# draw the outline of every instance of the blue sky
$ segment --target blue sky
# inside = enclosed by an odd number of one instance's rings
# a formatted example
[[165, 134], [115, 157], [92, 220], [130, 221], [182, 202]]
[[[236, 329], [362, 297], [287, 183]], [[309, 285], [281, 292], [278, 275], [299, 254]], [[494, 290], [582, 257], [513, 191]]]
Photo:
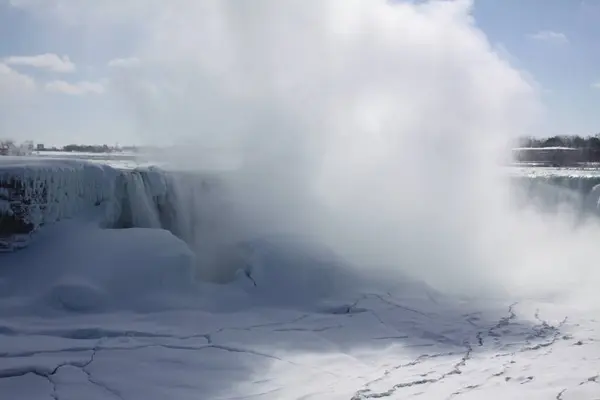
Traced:
[[[136, 136], [126, 133], [137, 128], [123, 116], [128, 112], [115, 98], [107, 95], [107, 80], [115, 69], [108, 66], [110, 62], [119, 59], [132, 60], [136, 47], [136, 39], [145, 33], [123, 19], [97, 17], [89, 1], [71, 2], [81, 14], [61, 12], [61, 20], [53, 14], [37, 0], [0, 0], [0, 60], [14, 72], [27, 76], [46, 89], [44, 93], [22, 103], [9, 89], [0, 85], [0, 91], [4, 91], [9, 104], [0, 113], [0, 136], [6, 136], [8, 132], [24, 132], [38, 140], [63, 144], [69, 142], [136, 142]], [[585, 135], [600, 132], [600, 115], [597, 111], [600, 104], [600, 23], [600, 0], [475, 0], [473, 15], [477, 25], [487, 36], [490, 42], [517, 68], [526, 72], [539, 87], [545, 109], [544, 123], [537, 133], [545, 136], [574, 133]], [[18, 115], [23, 104], [38, 113], [36, 118], [20, 118], [18, 122], [6, 116]], [[68, 4], [68, 0], [49, 0], [48, 4]], [[91, 131], [112, 132], [101, 135], [85, 133]], [[35, 58], [41, 55], [56, 55], [45, 59]], [[13, 138], [21, 139], [20, 133], [12, 133]], [[103, 28], [101, 35], [96, 32], [99, 26]], [[93, 18], [94, 25], [84, 18]], [[29, 57], [21, 60], [11, 57]], [[112, 5], [121, 3], [108, 1]]]
[[475, 0], [474, 16], [478, 25], [486, 34], [493, 44], [501, 44], [511, 55], [513, 64], [529, 72], [543, 88], [543, 101], [547, 108], [548, 135], [568, 133], [573, 133], [586, 135], [600, 133], [600, 115], [597, 110], [600, 105], [600, 87], [596, 88], [592, 85], [600, 82], [600, 47], [598, 43], [600, 36], [600, 0]]

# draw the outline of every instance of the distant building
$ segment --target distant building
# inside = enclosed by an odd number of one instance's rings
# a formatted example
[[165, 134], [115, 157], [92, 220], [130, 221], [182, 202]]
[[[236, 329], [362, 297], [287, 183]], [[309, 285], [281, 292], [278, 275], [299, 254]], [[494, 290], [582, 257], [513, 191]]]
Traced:
[[44, 151], [45, 149], [45, 148], [44, 144], [38, 143], [36, 147], [36, 150], [39, 151]]
[[516, 162], [520, 163], [535, 164], [560, 167], [565, 166], [573, 166], [581, 163], [585, 161], [584, 149], [564, 147], [551, 147], [529, 148], [519, 148], [513, 149], [513, 157]]

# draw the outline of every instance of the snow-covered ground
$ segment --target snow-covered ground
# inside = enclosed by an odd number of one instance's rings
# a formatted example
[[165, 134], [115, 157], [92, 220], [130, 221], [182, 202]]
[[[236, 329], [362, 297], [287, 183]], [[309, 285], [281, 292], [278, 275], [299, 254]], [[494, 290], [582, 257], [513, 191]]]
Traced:
[[[2, 399], [314, 399], [422, 398], [433, 399], [498, 399], [515, 398], [544, 399], [600, 399], [600, 323], [595, 319], [598, 307], [576, 308], [547, 301], [451, 298], [409, 279], [392, 282], [354, 282], [349, 270], [334, 265], [311, 277], [297, 270], [291, 281], [283, 281], [277, 271], [282, 264], [291, 265], [288, 254], [266, 244], [255, 245], [270, 255], [254, 266], [261, 269], [251, 280], [243, 273], [230, 285], [201, 284], [194, 281], [194, 257], [185, 244], [163, 229], [103, 230], [68, 220], [41, 231], [41, 237], [28, 250], [3, 256], [0, 304], [0, 393]], [[343, 281], [344, 292], [330, 289]], [[328, 286], [326, 291], [315, 290], [315, 284]]]
[[[590, 209], [599, 210], [600, 181], [566, 171], [549, 176], [522, 174], [525, 185], [524, 208], [513, 205], [513, 181], [495, 166], [512, 135], [527, 135], [546, 125], [540, 90], [482, 30], [473, 1], [389, 1], [385, 0], [265, 1], [108, 1], [8, 1], [44, 30], [28, 36], [25, 44], [45, 52], [72, 47], [80, 78], [98, 79], [106, 94], [63, 101], [34, 89], [26, 97], [7, 95], [2, 132], [58, 140], [138, 140], [147, 144], [174, 143], [172, 149], [146, 149], [146, 158], [162, 161], [183, 177], [158, 199], [164, 176], [129, 173], [126, 179], [101, 180], [119, 169], [136, 168], [142, 160], [128, 155], [48, 154], [51, 158], [87, 158], [86, 167], [63, 171], [66, 190], [53, 192], [66, 213], [50, 213], [27, 248], [0, 255], [0, 400], [97, 400], [370, 399], [600, 399], [599, 268], [600, 220], [579, 212], [588, 200]], [[117, 198], [118, 225], [102, 224], [84, 214]], [[42, 193], [57, 182], [36, 173], [26, 183]], [[530, 205], [530, 193], [549, 201], [543, 212]], [[10, 212], [17, 213], [21, 204], [37, 209], [28, 197], [20, 203], [9, 197]], [[31, 74], [40, 88], [59, 76]], [[106, 171], [94, 183], [82, 177], [87, 171]], [[553, 205], [565, 201], [578, 212], [563, 212]], [[13, 62], [9, 76], [30, 72]], [[218, 177], [215, 185], [197, 172]], [[99, 186], [105, 195], [94, 198]]]
[[[106, 399], [360, 399], [379, 398], [402, 399], [600, 399], [600, 337], [599, 306], [554, 297], [536, 298], [511, 296], [471, 298], [445, 294], [407, 277], [381, 278], [358, 272], [319, 247], [290, 240], [258, 239], [228, 250], [238, 269], [234, 282], [218, 285], [197, 280], [197, 257], [186, 243], [169, 232], [159, 228], [101, 229], [95, 220], [73, 217], [43, 227], [28, 249], [0, 257], [0, 399], [53, 399], [57, 400]], [[6, 158], [4, 168], [17, 170], [30, 161]], [[69, 171], [77, 161], [55, 161]], [[102, 176], [114, 170], [98, 166]], [[142, 199], [134, 207], [143, 214]]]

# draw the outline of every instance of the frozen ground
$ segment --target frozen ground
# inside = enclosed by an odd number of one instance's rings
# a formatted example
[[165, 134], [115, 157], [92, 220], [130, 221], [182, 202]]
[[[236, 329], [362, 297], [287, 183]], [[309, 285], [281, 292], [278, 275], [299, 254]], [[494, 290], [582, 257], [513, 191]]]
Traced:
[[[28, 249], [4, 256], [0, 296], [0, 399], [181, 399], [357, 399], [380, 398], [403, 399], [600, 399], [600, 326], [596, 307], [558, 306], [556, 301], [461, 299], [445, 296], [419, 283], [408, 281], [352, 285], [349, 270], [320, 268], [321, 276], [304, 275], [299, 268], [284, 281], [279, 268], [293, 252], [279, 253], [266, 245], [255, 245], [271, 255], [255, 262], [252, 281], [243, 273], [235, 283], [224, 286], [193, 283], [193, 255], [179, 239], [159, 229], [101, 230], [72, 221], [59, 223], [41, 232]], [[344, 293], [326, 287], [343, 281]]]
[[[600, 322], [596, 319], [600, 306], [569, 302], [562, 298], [460, 298], [444, 295], [421, 283], [406, 278], [392, 281], [358, 273], [320, 248], [269, 239], [244, 243], [227, 262], [239, 264], [238, 280], [226, 285], [198, 283], [195, 256], [184, 242], [162, 229], [101, 230], [97, 223], [71, 219], [44, 227], [24, 251], [2, 255], [0, 273], [0, 399], [54, 399], [58, 400], [105, 399], [357, 399], [381, 398], [400, 399], [600, 399]], [[516, 171], [522, 177], [543, 174], [583, 177], [577, 171]], [[13, 168], [29, 160], [12, 159]], [[65, 169], [74, 163], [65, 161]]]

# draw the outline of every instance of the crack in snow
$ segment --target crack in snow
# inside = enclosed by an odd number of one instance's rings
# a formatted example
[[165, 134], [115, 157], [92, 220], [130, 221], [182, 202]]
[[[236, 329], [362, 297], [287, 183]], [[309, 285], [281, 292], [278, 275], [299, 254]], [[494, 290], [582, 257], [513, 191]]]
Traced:
[[481, 332], [477, 332], [476, 337], [479, 346], [483, 346], [484, 342], [483, 336], [483, 332], [479, 331]]
[[423, 379], [394, 385], [393, 387], [384, 392], [372, 393], [368, 393], [368, 390], [359, 390], [350, 400], [359, 400], [371, 398], [379, 398], [388, 397], [394, 394], [398, 389], [426, 384], [439, 382], [439, 378], [434, 379]]
[[[208, 344], [213, 344], [212, 336], [228, 330], [250, 330], [259, 328], [292, 324], [300, 321], [309, 317], [309, 314], [304, 314], [291, 320], [252, 325], [244, 327], [229, 327], [221, 328], [213, 332], [180, 336], [163, 334], [155, 334], [137, 331], [117, 331], [92, 328], [77, 329], [72, 331], [66, 331], [62, 330], [52, 331], [27, 332], [28, 335], [45, 335], [58, 337], [68, 339], [96, 339], [100, 341], [107, 339], [126, 337], [131, 338], [148, 338], [186, 340], [198, 338], [202, 338], [206, 339]], [[78, 346], [52, 350], [44, 350], [13, 353], [8, 352], [0, 353], [0, 358], [6, 358], [29, 357], [44, 354], [55, 354], [65, 352], [80, 352], [93, 351], [97, 346], [92, 347], [88, 346]], [[105, 350], [116, 349], [127, 349], [123, 347], [101, 347]], [[0, 370], [0, 378], [2, 378], [1, 372]], [[332, 329], [335, 327], [331, 327], [327, 329]]]
[[[124, 331], [96, 328], [78, 328], [71, 330], [27, 330], [17, 331], [11, 328], [5, 328], [10, 330], [9, 336], [18, 335], [36, 335], [56, 337], [68, 339], [93, 340], [101, 340], [111, 338], [129, 337], [136, 338], [165, 338], [182, 339], [182, 340], [199, 337], [206, 337], [207, 335], [214, 334], [227, 330], [249, 330], [263, 327], [276, 326], [298, 322], [310, 316], [310, 314], [303, 314], [290, 320], [273, 322], [239, 327], [229, 327], [221, 328], [213, 332], [189, 335], [176, 335], [155, 333], [132, 330], [122, 330]], [[7, 356], [14, 356], [13, 354], [7, 353], [1, 353], [0, 357]], [[0, 327], [0, 334], [8, 334], [2, 330], [6, 327]], [[40, 352], [34, 353], [39, 354]]]
[[[467, 386], [451, 394], [448, 399], [458, 396], [470, 391], [481, 387], [485, 385], [491, 380], [505, 375], [511, 367], [515, 363], [514, 358], [517, 353], [525, 351], [534, 350], [552, 345], [557, 341], [560, 335], [560, 329], [567, 321], [566, 317], [559, 325], [555, 326], [550, 325], [547, 321], [541, 319], [539, 315], [539, 310], [536, 310], [535, 317], [539, 322], [538, 326], [533, 327], [534, 335], [528, 338], [527, 345], [530, 339], [540, 338], [544, 337], [550, 332], [554, 333], [551, 342], [543, 343], [530, 347], [523, 347], [519, 350], [509, 353], [496, 355], [494, 358], [502, 356], [511, 356], [510, 360], [506, 362], [501, 366], [501, 370], [491, 375], [483, 382]], [[495, 331], [510, 324], [517, 317], [515, 309], [518, 303], [514, 303], [508, 307], [508, 315], [500, 319], [497, 324], [492, 327], [488, 330], [488, 335], [499, 339], [502, 336]], [[479, 346], [483, 346], [483, 331], [479, 331], [476, 336]], [[534, 378], [532, 375], [519, 384], [525, 384], [531, 382]], [[511, 377], [505, 377], [505, 381], [509, 381]]]
[[534, 328], [534, 335], [527, 340], [545, 338], [548, 333], [552, 332], [552, 336], [550, 340], [546, 342], [535, 344], [537, 345], [523, 347], [519, 352], [535, 351], [551, 346], [557, 342], [561, 338], [561, 334], [560, 329], [565, 325], [568, 320], [568, 317], [565, 317], [558, 325], [554, 326], [550, 325], [544, 320], [543, 323], [544, 328]]
[[40, 377], [47, 378], [56, 374], [60, 368], [67, 366], [71, 366], [79, 368], [84, 366], [88, 363], [86, 362], [69, 361], [60, 363], [50, 371], [46, 371], [42, 368], [35, 366], [9, 369], [5, 370], [0, 370], [0, 379], [3, 379], [19, 377], [29, 374], [32, 374]]
[[[291, 320], [284, 321], [278, 322], [272, 322], [260, 324], [252, 325], [244, 327], [229, 327], [221, 328], [213, 332], [209, 332], [208, 334], [202, 334], [205, 335], [213, 335], [229, 330], [234, 330], [250, 331], [254, 329], [262, 328], [267, 327], [272, 327], [284, 325], [291, 324], [298, 322], [310, 317], [310, 314], [304, 314]], [[194, 335], [197, 336], [203, 336], [201, 335]]]
[[221, 400], [241, 400], [255, 398], [259, 398], [267, 395], [271, 395], [281, 391], [283, 389], [281, 388], [276, 388], [269, 390], [265, 391], [248, 395], [246, 395], [231, 397], [224, 398]]
[[412, 361], [404, 364], [399, 365], [385, 371], [382, 376], [366, 383], [364, 386], [364, 389], [357, 391], [355, 395], [352, 399], [360, 399], [365, 397], [359, 397], [371, 391], [368, 387], [384, 379], [388, 376], [393, 372], [399, 369], [414, 366], [425, 362], [429, 360], [446, 356], [452, 356], [458, 353], [448, 352], [450, 353], [438, 353], [430, 355], [426, 354], [421, 355]]
[[[312, 314], [304, 314], [290, 320], [237, 327], [224, 327], [208, 333], [179, 336], [132, 331], [119, 332], [94, 328], [70, 331], [45, 331], [45, 334], [56, 332], [64, 338], [77, 339], [87, 339], [104, 334], [93, 348], [81, 346], [57, 350], [34, 351], [11, 354], [7, 352], [0, 354], [0, 358], [22, 357], [65, 352], [92, 352], [88, 361], [72, 361], [60, 363], [51, 372], [37, 366], [11, 370], [0, 370], [0, 379], [25, 375], [30, 373], [48, 380], [52, 385], [53, 390], [51, 397], [55, 400], [59, 400], [57, 384], [52, 377], [64, 366], [72, 366], [80, 369], [85, 373], [90, 384], [98, 387], [118, 399], [123, 400], [121, 393], [96, 379], [89, 369], [99, 351], [118, 350], [130, 351], [154, 347], [178, 350], [200, 351], [211, 348], [234, 353], [244, 353], [283, 362], [300, 367], [306, 366], [260, 351], [213, 343], [213, 336], [226, 331], [250, 331], [254, 329], [274, 327], [273, 332], [323, 332], [328, 330], [345, 328], [341, 324], [311, 328], [286, 326], [309, 318]], [[507, 314], [499, 319], [496, 324], [488, 328], [476, 324], [471, 320], [472, 314], [467, 315], [465, 321], [477, 329], [470, 329], [470, 339], [463, 342], [465, 350], [444, 353], [422, 354], [412, 361], [386, 369], [381, 376], [368, 382], [352, 396], [352, 400], [389, 397], [402, 388], [438, 383], [454, 375], [460, 375], [476, 350], [474, 346], [483, 347], [487, 337], [493, 337], [495, 343], [505, 342], [502, 337], [508, 330], [501, 330], [517, 319], [516, 308], [518, 301], [508, 307]], [[514, 351], [492, 357], [509, 356], [510, 360], [501, 365], [501, 370], [491, 375], [482, 382], [468, 385], [449, 395], [447, 400], [486, 385], [490, 380], [504, 376], [515, 363], [514, 359], [518, 353], [538, 350], [553, 346], [561, 337], [561, 328], [567, 323], [567, 316], [555, 326], [542, 319], [538, 309], [534, 314], [537, 324], [531, 328], [532, 333], [523, 341], [524, 332], [519, 340], [507, 345], [516, 346]], [[418, 379], [395, 384], [385, 391], [377, 392], [372, 391], [371, 386], [387, 378], [397, 370], [417, 365], [436, 358], [457, 356], [462, 355], [451, 367], [446, 366], [443, 373], [432, 371], [418, 375]], [[103, 339], [117, 338], [122, 336], [137, 338], [168, 338], [176, 340], [187, 340], [197, 338], [204, 338], [208, 344], [198, 344], [197, 346], [159, 343], [133, 343], [129, 346], [100, 346]], [[344, 313], [333, 314], [352, 314], [361, 302], [368, 298], [375, 298], [392, 307], [431, 319], [435, 316], [402, 305], [376, 294], [366, 294], [349, 305], [344, 306]], [[375, 340], [407, 339], [411, 337], [392, 325], [388, 325], [375, 309], [366, 309], [382, 326], [396, 331], [399, 335], [382, 336], [371, 339]], [[580, 383], [581, 386], [590, 383], [598, 384], [600, 375], [595, 375]], [[439, 342], [447, 338], [440, 334], [433, 334], [432, 339]], [[524, 378], [519, 384], [525, 384], [534, 380], [534, 376]], [[563, 389], [555, 398], [561, 400], [567, 389]], [[310, 367], [333, 376], [338, 376], [331, 372]], [[534, 343], [539, 339], [546, 339], [545, 343]], [[427, 330], [422, 330], [424, 337], [428, 334]], [[415, 324], [420, 321], [411, 319]], [[512, 379], [507, 376], [504, 381]], [[448, 360], [454, 362], [455, 358]], [[426, 344], [422, 346], [434, 346]]]
[[[372, 340], [392, 340], [407, 339], [411, 337], [407, 335], [401, 335], [399, 336], [390, 336], [374, 337], [370, 339]], [[409, 347], [411, 346], [407, 346], [405, 347]], [[429, 346], [431, 345], [426, 345]]]
[[[496, 333], [496, 330], [509, 325], [517, 316], [514, 309], [518, 304], [518, 302], [515, 302], [508, 307], [508, 315], [500, 318], [497, 323], [486, 331], [478, 331], [476, 334], [476, 338], [478, 346], [482, 347], [485, 343], [484, 334], [486, 334], [497, 339], [502, 335]], [[479, 327], [470, 320], [473, 314], [468, 314], [466, 319], [472, 326]]]
[[447, 400], [449, 400], [457, 396], [464, 394], [468, 392], [479, 388], [485, 384], [486, 383], [482, 384], [476, 384], [467, 386], [455, 392], [454, 392], [447, 397]]
[[[408, 307], [398, 304], [390, 300], [384, 299], [385, 298], [381, 295], [373, 293], [371, 293], [364, 295], [367, 297], [374, 297], [387, 304], [396, 308], [429, 318], [433, 318], [435, 316], [424, 312]], [[392, 295], [388, 293], [389, 298], [394, 296], [390, 296]]]
[[91, 372], [87, 368], [92, 364], [95, 359], [97, 352], [101, 350], [99, 346], [101, 340], [100, 338], [99, 344], [94, 348], [89, 361], [85, 365], [80, 368], [86, 375], [89, 382], [94, 385], [98, 387], [111, 394], [121, 400], [125, 400], [122, 396], [117, 390], [113, 389], [102, 383], [94, 379]]
[[508, 315], [503, 317], [498, 321], [496, 325], [492, 326], [487, 332], [487, 336], [493, 337], [497, 339], [502, 335], [496, 332], [496, 331], [511, 324], [517, 317], [515, 310], [515, 307], [520, 303], [516, 302], [508, 306]]
[[459, 374], [463, 374], [461, 368], [465, 366], [467, 362], [471, 359], [471, 354], [472, 356], [473, 349], [470, 343], [469, 342], [465, 342], [465, 347], [466, 345], [467, 350], [461, 359], [457, 364], [455, 364], [453, 368], [447, 375]]
[[[540, 350], [539, 349], [551, 346], [559, 340], [561, 336], [561, 329], [567, 321], [569, 317], [565, 317], [558, 325], [554, 326], [541, 318], [538, 310], [536, 310], [534, 317], [540, 323], [536, 326], [532, 327], [534, 334], [527, 337], [526, 341], [520, 349], [506, 354], [497, 354], [494, 358], [505, 356], [510, 356], [510, 360], [502, 365], [502, 370], [494, 374], [478, 386], [484, 385], [494, 378], [504, 376], [516, 362], [514, 359], [517, 353]], [[547, 342], [537, 344], [532, 346], [528, 346], [531, 340], [544, 338], [552, 331], [552, 339]], [[516, 318], [516, 314], [512, 308], [509, 308], [509, 315], [508, 319], [500, 320], [509, 322], [512, 319]], [[521, 384], [529, 383], [535, 377], [528, 377]], [[505, 377], [505, 381], [509, 381], [511, 377]], [[512, 307], [513, 307], [518, 303], [514, 303]]]
[[335, 329], [341, 329], [345, 327], [342, 325], [335, 325], [333, 326], [327, 326], [316, 328], [283, 328], [275, 329], [272, 331], [277, 332], [316, 332], [314, 333], [323, 332]]
[[[435, 315], [430, 314], [408, 307], [404, 306], [392, 301], [386, 299], [381, 295], [373, 293], [367, 293], [360, 298], [352, 305], [348, 309], [348, 313], [362, 301], [368, 298], [375, 298], [384, 303], [391, 306], [396, 309], [398, 309], [422, 316], [430, 319], [435, 317]], [[408, 338], [405, 332], [392, 325], [389, 325], [374, 309], [366, 309], [362, 311], [367, 312], [373, 316], [381, 325], [395, 331], [399, 334], [398, 338]], [[437, 341], [455, 344], [453, 341], [444, 335], [423, 331], [423, 334], [428, 334]], [[392, 297], [389, 292], [387, 296]]]
[[598, 380], [600, 378], [600, 374], [597, 374], [597, 375], [590, 377], [580, 383], [579, 386], [585, 385], [591, 383], [596, 383], [596, 384], [600, 383]]
[[[433, 357], [428, 355], [422, 355], [410, 363], [401, 365], [385, 371], [382, 376], [367, 383], [364, 388], [357, 391], [352, 398], [352, 400], [359, 400], [363, 399], [388, 397], [392, 395], [399, 389], [412, 386], [437, 383], [453, 375], [461, 375], [463, 369], [472, 356], [474, 349], [470, 341], [466, 341], [462, 344], [467, 348], [460, 360], [448, 371], [436, 378], [424, 379], [397, 384], [386, 391], [382, 392], [372, 393], [369, 387], [375, 383], [382, 380], [388, 376], [394, 371], [404, 367], [416, 365]], [[497, 323], [486, 331], [478, 331], [475, 336], [477, 343], [480, 347], [484, 345], [484, 333], [497, 339], [502, 336], [495, 331], [507, 326], [518, 317], [514, 309], [518, 305], [518, 301], [508, 306], [507, 315], [500, 318]], [[485, 384], [489, 380], [495, 377], [502, 376], [507, 370], [509, 365], [515, 362], [512, 360], [504, 364], [502, 370], [488, 378], [485, 382], [478, 384], [470, 385], [450, 395], [449, 399], [453, 397], [475, 389]], [[480, 328], [469, 319], [473, 314], [468, 314], [465, 320], [474, 326]], [[456, 355], [456, 353], [435, 354], [436, 357]], [[385, 303], [396, 306], [393, 302], [386, 301], [379, 296], [375, 295]], [[432, 317], [415, 310], [411, 310], [427, 317]], [[510, 353], [513, 357], [515, 353]], [[405, 309], [401, 305], [400, 308]]]
[[47, 379], [52, 386], [52, 393], [49, 395], [55, 400], [59, 400], [58, 393], [58, 386], [52, 377], [56, 375], [61, 368], [68, 366], [70, 366], [78, 368], [86, 374], [87, 378], [90, 383], [103, 389], [114, 395], [119, 399], [123, 400], [119, 393], [105, 385], [94, 380], [90, 371], [86, 370], [94, 360], [96, 354], [100, 349], [100, 344], [101, 340], [100, 339], [95, 347], [91, 349], [87, 349], [87, 351], [91, 352], [89, 359], [84, 362], [73, 361], [61, 362], [55, 368], [50, 371], [45, 371], [41, 370], [37, 367], [29, 367], [10, 370], [0, 371], [0, 379], [17, 377], [32, 374]]
[[[47, 379], [53, 386], [53, 399], [58, 400], [57, 390], [57, 386], [52, 378], [62, 367], [69, 366], [77, 367], [86, 374], [87, 379], [91, 384], [100, 388], [106, 392], [119, 399], [124, 400], [121, 394], [116, 390], [94, 378], [88, 367], [94, 362], [97, 353], [100, 351], [120, 350], [129, 351], [155, 347], [161, 347], [170, 349], [199, 351], [211, 348], [229, 352], [240, 353], [244, 353], [276, 360], [297, 366], [301, 366], [291, 361], [272, 355], [252, 350], [228, 346], [209, 344], [197, 347], [189, 346], [182, 346], [163, 344], [147, 344], [138, 346], [120, 347], [103, 347], [99, 344], [93, 348], [87, 350], [91, 352], [90, 357], [87, 361], [83, 362], [72, 361], [59, 363], [52, 371], [43, 371], [36, 367], [30, 367], [21, 369], [0, 371], [0, 379], [23, 376], [31, 373], [37, 376]], [[329, 374], [335, 377], [335, 374], [325, 371], [321, 371]]]
[[[213, 344], [212, 335], [229, 330], [249, 330], [267, 327], [273, 327], [296, 323], [309, 317], [309, 314], [304, 314], [291, 320], [252, 325], [244, 327], [231, 327], [221, 328], [213, 332], [183, 336], [165, 335], [134, 331], [126, 331], [122, 332], [106, 330], [96, 328], [82, 329], [71, 331], [56, 331], [28, 332], [30, 334], [52, 335], [68, 339], [98, 339], [94, 347], [74, 347], [55, 350], [46, 350], [15, 353], [7, 352], [0, 354], [0, 358], [30, 357], [41, 354], [56, 354], [64, 352], [91, 352], [89, 360], [84, 362], [72, 361], [59, 363], [52, 371], [45, 371], [36, 366], [9, 370], [0, 370], [0, 379], [16, 377], [33, 374], [49, 381], [52, 386], [52, 392], [50, 396], [55, 400], [59, 400], [57, 385], [52, 378], [62, 367], [71, 366], [78, 368], [85, 374], [89, 383], [99, 388], [120, 400], [125, 400], [120, 392], [99, 381], [93, 377], [89, 367], [93, 362], [97, 353], [102, 350], [124, 350], [129, 351], [146, 348], [155, 347], [184, 350], [201, 350], [212, 348], [230, 352], [245, 353], [285, 362], [296, 366], [300, 365], [290, 361], [268, 354], [246, 349]], [[167, 344], [152, 343], [135, 346], [101, 346], [102, 341], [109, 338], [117, 338], [120, 337], [147, 338], [171, 338], [177, 340], [187, 340], [195, 338], [205, 338], [208, 344], [200, 347], [171, 345]], [[342, 328], [342, 325], [311, 329], [315, 332], [324, 331], [330, 329]], [[319, 370], [333, 376], [337, 376], [329, 371]]]
[[[476, 334], [476, 339], [479, 347], [484, 346], [485, 342], [484, 336], [491, 337], [495, 338], [496, 343], [501, 336], [502, 335], [496, 332], [496, 331], [503, 327], [507, 326], [517, 317], [516, 313], [514, 309], [518, 305], [518, 301], [508, 306], [508, 315], [501, 317], [496, 324], [489, 328], [485, 331], [478, 331]], [[481, 328], [472, 321], [474, 314], [466, 314], [466, 321], [470, 324], [478, 328]]]
[[469, 342], [465, 342], [466, 351], [458, 362], [454, 364], [451, 370], [442, 374], [438, 378], [421, 379], [413, 381], [396, 384], [389, 389], [383, 392], [371, 392], [370, 386], [375, 383], [382, 380], [394, 371], [405, 367], [417, 365], [430, 359], [446, 356], [456, 355], [456, 353], [442, 353], [431, 355], [422, 355], [410, 363], [401, 365], [385, 371], [384, 375], [374, 380], [367, 383], [364, 388], [357, 391], [351, 399], [352, 400], [360, 400], [364, 399], [388, 397], [394, 394], [399, 389], [420, 385], [437, 383], [453, 375], [462, 374], [461, 368], [464, 367], [470, 358], [473, 350]]
[[481, 312], [474, 312], [462, 315], [465, 319], [466, 322], [473, 326], [477, 328], [481, 328], [480, 327], [476, 322], [480, 322], [480, 318]]
[[[512, 359], [501, 366], [501, 370], [493, 374], [487, 378], [482, 382], [477, 384], [473, 384], [460, 389], [458, 391], [454, 392], [446, 398], [449, 400], [455, 397], [476, 389], [481, 388], [491, 381], [493, 379], [503, 376], [508, 370], [510, 365], [515, 363]], [[506, 382], [510, 380], [508, 377], [504, 379]]]
[[91, 351], [90, 358], [84, 362], [79, 362], [73, 361], [60, 363], [50, 372], [46, 373], [39, 371], [34, 367], [28, 371], [21, 371], [24, 373], [18, 374], [14, 374], [11, 376], [7, 376], [7, 374], [1, 374], [6, 371], [0, 371], [0, 378], [5, 378], [24, 375], [30, 373], [46, 378], [53, 386], [53, 392], [51, 395], [52, 399], [58, 400], [57, 385], [52, 378], [62, 367], [70, 366], [78, 368], [85, 373], [89, 382], [94, 385], [99, 387], [123, 400], [119, 393], [105, 385], [94, 380], [91, 373], [87, 369], [93, 362], [96, 354], [100, 349], [100, 343], [102, 339], [100, 339], [95, 347], [87, 351]]
[[521, 385], [526, 384], [534, 380], [536, 378], [533, 376], [529, 376], [527, 377], [526, 377], [524, 381], [520, 382]]

